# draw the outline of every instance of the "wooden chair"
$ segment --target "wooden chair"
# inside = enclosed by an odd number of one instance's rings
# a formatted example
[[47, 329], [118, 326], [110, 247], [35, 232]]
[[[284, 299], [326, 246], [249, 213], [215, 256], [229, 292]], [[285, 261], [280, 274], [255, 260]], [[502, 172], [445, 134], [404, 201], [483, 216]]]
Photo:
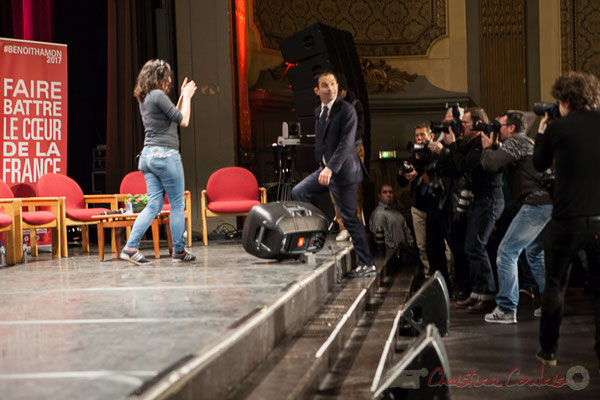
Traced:
[[[124, 202], [128, 194], [143, 194], [147, 193], [147, 189], [145, 179], [142, 171], [136, 171], [126, 174], [121, 183], [119, 193], [117, 196], [119, 203]], [[187, 189], [184, 193], [185, 203], [185, 207], [184, 212], [186, 229], [188, 233], [188, 247], [192, 247], [192, 225], [191, 202], [191, 193]], [[165, 202], [162, 211], [170, 211], [170, 205], [167, 197], [165, 194]], [[169, 223], [169, 218], [163, 218], [161, 223]], [[170, 229], [167, 227], [167, 235], [170, 239]], [[129, 236], [130, 228], [127, 228], [127, 237]]]
[[13, 265], [20, 260], [20, 257], [22, 257], [20, 244], [22, 239], [21, 216], [21, 209], [22, 207], [20, 199], [8, 198], [0, 198], [0, 232], [3, 232], [5, 237], [4, 243], [6, 252], [6, 261], [8, 265]]
[[[29, 229], [30, 233], [30, 243], [32, 255], [38, 257], [38, 250], [36, 236], [36, 229], [48, 228], [52, 229], [52, 252], [53, 258], [61, 258], [61, 238], [62, 234], [61, 225], [61, 205], [65, 198], [51, 197], [46, 198], [40, 197], [25, 197], [20, 199], [23, 209], [21, 213], [21, 231], [17, 233], [18, 237], [14, 238], [22, 241], [22, 229]], [[5, 198], [13, 197], [12, 189], [4, 182], [0, 180], [0, 197]], [[20, 250], [16, 261], [21, 261], [22, 255]], [[21, 248], [19, 243], [19, 249]]]
[[[113, 195], [100, 194], [98, 195], [84, 195], [78, 184], [72, 179], [65, 175], [49, 173], [43, 176], [38, 180], [36, 190], [38, 195], [44, 197], [65, 197], [60, 214], [61, 214], [62, 243], [61, 256], [68, 257], [68, 247], [66, 230], [68, 226], [81, 226], [82, 236], [82, 245], [83, 251], [89, 253], [89, 234], [88, 227], [91, 225], [97, 225], [98, 221], [91, 218], [94, 215], [98, 215], [104, 211], [117, 210], [117, 198]], [[109, 204], [110, 208], [99, 207], [87, 208], [91, 204]], [[111, 236], [112, 240], [112, 248], [115, 249], [114, 231]]]
[[215, 171], [209, 178], [206, 189], [201, 191], [201, 206], [203, 237], [204, 246], [208, 246], [207, 218], [211, 217], [230, 216], [246, 216], [251, 208], [256, 205], [266, 203], [266, 189], [258, 186], [257, 180], [249, 170], [239, 167], [227, 167]]

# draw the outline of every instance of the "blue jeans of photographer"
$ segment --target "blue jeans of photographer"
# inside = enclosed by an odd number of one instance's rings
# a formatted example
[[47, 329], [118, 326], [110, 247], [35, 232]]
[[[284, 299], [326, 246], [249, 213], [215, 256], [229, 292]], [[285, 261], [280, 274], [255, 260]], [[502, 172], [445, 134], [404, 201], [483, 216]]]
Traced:
[[143, 172], [147, 187], [148, 203], [136, 220], [126, 245], [129, 248], [138, 248], [141, 238], [145, 233], [158, 213], [162, 210], [164, 202], [164, 195], [167, 194], [171, 206], [170, 215], [170, 227], [173, 243], [173, 251], [178, 254], [184, 251], [183, 235], [185, 228], [185, 222], [184, 209], [185, 205], [184, 194], [184, 172], [180, 153], [176, 150], [170, 148], [157, 146], [144, 146], [139, 160], [138, 169]]
[[543, 293], [545, 285], [545, 269], [543, 245], [543, 239], [544, 229], [551, 218], [552, 205], [529, 205], [525, 204], [520, 209], [510, 225], [498, 248], [497, 267], [499, 292], [496, 297], [496, 304], [505, 312], [516, 312], [519, 299], [518, 268], [518, 260], [522, 251], [526, 250], [526, 257], [540, 292]]
[[491, 300], [494, 298], [495, 284], [491, 265], [486, 247], [489, 237], [494, 227], [496, 221], [500, 216], [504, 208], [504, 199], [488, 197], [475, 198], [469, 211], [468, 216], [465, 240], [465, 252], [469, 263], [470, 273], [470, 278], [472, 291], [471, 296], [480, 300]]

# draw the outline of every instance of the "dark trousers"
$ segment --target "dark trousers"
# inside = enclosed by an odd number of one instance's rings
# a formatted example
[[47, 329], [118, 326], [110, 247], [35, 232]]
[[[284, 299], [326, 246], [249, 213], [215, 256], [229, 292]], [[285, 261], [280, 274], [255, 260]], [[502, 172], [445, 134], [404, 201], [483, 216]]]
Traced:
[[555, 352], [558, 347], [559, 333], [564, 307], [564, 295], [569, 280], [571, 261], [579, 250], [584, 249], [587, 256], [589, 271], [589, 277], [588, 286], [594, 295], [594, 301], [596, 332], [595, 351], [600, 362], [600, 233], [600, 216], [582, 217], [560, 220], [551, 219], [544, 238], [545, 263], [546, 267], [546, 285], [542, 298], [542, 316], [540, 324], [540, 344], [543, 351], [548, 352]]
[[298, 201], [309, 202], [318, 194], [328, 190], [333, 197], [341, 217], [343, 224], [350, 234], [360, 265], [374, 265], [374, 261], [369, 248], [364, 226], [358, 219], [356, 214], [357, 210], [357, 188], [360, 183], [341, 186], [337, 186], [332, 179], [328, 186], [323, 186], [319, 184], [318, 177], [322, 169], [320, 168], [305, 178], [292, 189], [292, 199]]
[[440, 271], [444, 277], [449, 291], [453, 291], [447, 267], [446, 248], [444, 240], [448, 237], [449, 229], [449, 216], [435, 205], [427, 211], [426, 224], [426, 249], [427, 257], [430, 267], [430, 273], [432, 274], [436, 271]]
[[[480, 295], [492, 295], [496, 291], [495, 283], [492, 268], [486, 247], [488, 240], [496, 221], [500, 216], [504, 208], [504, 200], [491, 198], [476, 198], [471, 206], [468, 215], [465, 240], [465, 252], [468, 259], [470, 272], [472, 293]], [[493, 295], [489, 298], [493, 300]]]

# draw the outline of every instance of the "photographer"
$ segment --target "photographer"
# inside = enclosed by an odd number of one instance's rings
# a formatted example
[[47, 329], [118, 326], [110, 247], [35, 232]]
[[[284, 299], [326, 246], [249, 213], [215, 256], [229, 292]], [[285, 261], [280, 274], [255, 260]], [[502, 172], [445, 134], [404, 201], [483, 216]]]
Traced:
[[[534, 169], [532, 161], [534, 144], [532, 140], [526, 136], [526, 120], [522, 113], [508, 111], [497, 118], [500, 127], [498, 133], [492, 132], [489, 138], [485, 135], [481, 136], [483, 151], [481, 157], [481, 163], [485, 171], [496, 172], [503, 168], [508, 185], [510, 202], [506, 209], [518, 208], [518, 212], [513, 219], [498, 248], [497, 265], [499, 291], [496, 297], [496, 307], [492, 313], [485, 315], [485, 321], [491, 323], [513, 324], [517, 322], [516, 314], [519, 298], [518, 275], [518, 260], [522, 251], [526, 250], [526, 257], [541, 293], [544, 291], [545, 275], [543, 243], [543, 233], [552, 211], [552, 201], [542, 182], [542, 174]], [[500, 144], [494, 143], [497, 138]]]
[[552, 96], [557, 99], [561, 117], [551, 122], [547, 112], [540, 124], [534, 150], [533, 163], [538, 172], [549, 168], [554, 160], [556, 173], [556, 179], [554, 189], [552, 218], [544, 238], [546, 273], [546, 286], [542, 298], [542, 314], [540, 326], [540, 348], [535, 356], [545, 365], [556, 365], [556, 351], [558, 347], [559, 332], [564, 306], [564, 296], [570, 273], [570, 263], [574, 255], [581, 249], [586, 249], [589, 269], [589, 286], [594, 296], [596, 334], [595, 351], [600, 362], [600, 279], [599, 274], [600, 258], [600, 175], [597, 168], [600, 148], [600, 112], [596, 110], [600, 103], [600, 84], [595, 76], [583, 73], [571, 72], [557, 78], [552, 87]]
[[[466, 218], [456, 218], [457, 201], [458, 197], [458, 184], [461, 180], [462, 174], [453, 160], [449, 146], [445, 146], [439, 141], [431, 141], [427, 147], [436, 154], [435, 170], [433, 174], [436, 180], [436, 187], [434, 191], [435, 202], [428, 212], [427, 219], [427, 254], [431, 266], [437, 266], [438, 268], [453, 267], [454, 278], [453, 285], [456, 292], [453, 296], [457, 300], [465, 300], [471, 293], [468, 262], [465, 252]], [[445, 135], [452, 131], [462, 133], [461, 119], [465, 111], [457, 105], [448, 108], [443, 121], [441, 131]], [[456, 141], [456, 148], [461, 149], [467, 141], [461, 135]], [[444, 240], [448, 244], [452, 254], [448, 252]]]
[[473, 126], [480, 121], [488, 125], [488, 118], [483, 109], [479, 108], [471, 108], [465, 111], [462, 121], [462, 125], [464, 132], [464, 143], [460, 148], [456, 141], [455, 135], [452, 131], [444, 136], [444, 142], [449, 146], [450, 156], [460, 173], [470, 177], [470, 184], [469, 188], [472, 192], [473, 198], [468, 214], [465, 241], [465, 251], [469, 264], [470, 272], [471, 294], [466, 300], [456, 302], [457, 306], [466, 308], [473, 313], [490, 312], [495, 306], [494, 298], [495, 284], [492, 269], [486, 247], [488, 240], [496, 221], [502, 213], [504, 206], [504, 200], [502, 190], [502, 172], [486, 172], [480, 162], [482, 150], [482, 131]]
[[428, 149], [427, 145], [432, 141], [434, 136], [426, 123], [420, 123], [415, 128], [415, 146], [412, 147], [413, 153], [410, 159], [399, 168], [398, 174], [398, 183], [401, 188], [411, 183], [411, 212], [416, 242], [419, 252], [420, 259], [424, 267], [425, 277], [430, 276], [430, 267], [427, 256], [426, 235], [426, 224], [427, 212], [433, 205], [435, 201], [431, 187], [423, 176], [423, 174], [428, 164], [432, 163], [433, 153]]

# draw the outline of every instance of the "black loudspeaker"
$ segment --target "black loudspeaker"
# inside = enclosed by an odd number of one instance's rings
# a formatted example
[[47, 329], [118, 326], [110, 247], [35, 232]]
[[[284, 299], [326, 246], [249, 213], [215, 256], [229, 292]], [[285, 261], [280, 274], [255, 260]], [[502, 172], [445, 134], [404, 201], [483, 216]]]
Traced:
[[[313, 88], [309, 88], [303, 90], [293, 91], [293, 98], [295, 106], [295, 112], [297, 116], [305, 118], [311, 118], [312, 120], [313, 126], [310, 132], [314, 133], [315, 127], [315, 118], [314, 114], [315, 110], [320, 104], [320, 100], [315, 94]], [[305, 135], [305, 131], [301, 130], [303, 136]]]
[[437, 328], [431, 323], [416, 340], [402, 355], [399, 361], [392, 365], [384, 374], [380, 384], [374, 391], [373, 398], [418, 400], [429, 399], [451, 399], [450, 387], [446, 384], [451, 376], [446, 351]]
[[447, 335], [449, 328], [450, 305], [448, 289], [442, 274], [437, 270], [412, 297], [405, 304], [402, 311], [402, 319], [414, 328], [420, 333], [424, 331], [429, 323], [433, 323], [441, 335]]
[[245, 250], [249, 253], [261, 258], [280, 259], [296, 257], [307, 252], [316, 252], [322, 249], [325, 242], [328, 221], [324, 214], [312, 204], [292, 201], [274, 202], [256, 206], [251, 209], [245, 221], [242, 237], [242, 243]]
[[293, 91], [309, 89], [313, 90], [316, 85], [315, 79], [318, 74], [324, 71], [333, 71], [335, 68], [334, 63], [326, 53], [321, 55], [318, 55], [289, 68], [287, 74], [289, 80]]
[[293, 34], [287, 38], [283, 39], [280, 43], [280, 47], [284, 61], [288, 63], [296, 63], [320, 54], [332, 53], [334, 41], [331, 32], [332, 28], [323, 24], [317, 23]]

